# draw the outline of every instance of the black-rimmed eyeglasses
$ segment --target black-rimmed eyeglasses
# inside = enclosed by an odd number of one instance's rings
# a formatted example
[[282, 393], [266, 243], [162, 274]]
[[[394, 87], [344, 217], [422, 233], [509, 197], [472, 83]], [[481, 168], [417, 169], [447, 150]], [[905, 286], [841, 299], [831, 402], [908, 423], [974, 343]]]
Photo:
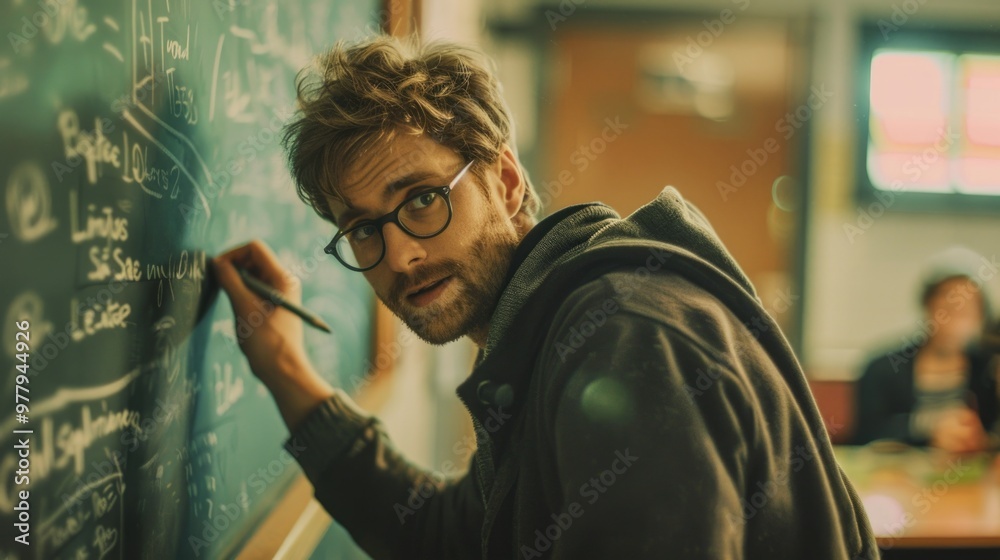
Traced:
[[474, 163], [470, 160], [447, 186], [435, 187], [424, 189], [410, 196], [392, 211], [374, 220], [365, 220], [344, 231], [340, 231], [324, 249], [326, 253], [334, 255], [345, 267], [357, 271], [367, 271], [378, 265], [384, 257], [386, 249], [384, 237], [382, 231], [386, 223], [394, 223], [411, 236], [422, 239], [436, 236], [446, 229], [452, 219], [452, 207], [449, 194]]

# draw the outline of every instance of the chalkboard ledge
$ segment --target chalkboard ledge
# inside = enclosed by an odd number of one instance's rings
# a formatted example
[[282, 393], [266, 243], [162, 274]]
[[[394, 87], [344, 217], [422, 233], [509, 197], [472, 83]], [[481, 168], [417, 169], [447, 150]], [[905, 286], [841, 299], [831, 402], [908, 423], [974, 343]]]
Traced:
[[253, 535], [245, 544], [237, 556], [237, 560], [276, 560], [308, 558], [323, 537], [331, 521], [330, 517], [313, 498], [313, 486], [303, 474], [299, 474], [291, 484], [281, 500], [259, 526]]

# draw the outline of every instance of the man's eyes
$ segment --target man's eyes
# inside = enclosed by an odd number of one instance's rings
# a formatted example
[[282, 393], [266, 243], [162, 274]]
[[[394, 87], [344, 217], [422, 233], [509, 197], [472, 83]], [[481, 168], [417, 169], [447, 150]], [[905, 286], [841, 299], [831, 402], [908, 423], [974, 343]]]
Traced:
[[362, 226], [352, 231], [351, 236], [354, 240], [358, 241], [362, 241], [366, 240], [372, 236], [375, 235], [376, 231], [374, 224], [363, 224]]
[[[424, 191], [428, 192], [435, 187], [428, 185], [418, 185], [409, 188], [405, 191], [406, 193], [401, 202], [397, 203], [397, 206], [393, 206], [393, 210], [400, 204], [426, 193]], [[347, 231], [365, 222], [373, 221], [378, 218], [367, 218], [363, 216], [354, 219], [340, 228], [344, 231]], [[380, 217], [385, 215], [383, 213]]]
[[409, 203], [408, 206], [413, 210], [421, 210], [428, 207], [433, 204], [437, 197], [437, 193], [431, 192], [426, 192], [422, 193], [418, 193], [409, 199]]

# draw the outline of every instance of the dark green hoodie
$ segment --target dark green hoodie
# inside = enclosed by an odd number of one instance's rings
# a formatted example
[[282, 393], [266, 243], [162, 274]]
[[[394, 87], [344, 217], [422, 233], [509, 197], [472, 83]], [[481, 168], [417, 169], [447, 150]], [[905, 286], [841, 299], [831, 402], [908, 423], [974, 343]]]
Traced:
[[339, 394], [314, 410], [286, 443], [314, 485], [317, 499], [373, 558], [477, 559], [720, 558], [814, 559], [879, 558], [874, 538], [857, 494], [836, 463], [828, 437], [799, 364], [774, 321], [765, 313], [750, 283], [699, 212], [668, 187], [625, 220], [601, 202], [574, 206], [550, 215], [527, 234], [514, 254], [503, 292], [491, 320], [488, 338], [468, 379], [456, 391], [471, 413], [479, 444], [466, 477], [444, 480], [409, 464], [393, 447], [377, 422]]

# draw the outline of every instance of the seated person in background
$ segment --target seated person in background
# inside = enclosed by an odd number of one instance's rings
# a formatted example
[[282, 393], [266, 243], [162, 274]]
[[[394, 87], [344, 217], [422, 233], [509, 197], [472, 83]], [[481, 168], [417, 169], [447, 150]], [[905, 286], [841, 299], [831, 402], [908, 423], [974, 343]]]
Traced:
[[984, 335], [990, 312], [988, 294], [980, 289], [983, 281], [995, 274], [988, 260], [967, 249], [956, 247], [934, 256], [922, 283], [921, 300], [924, 313], [921, 330], [906, 339], [906, 344], [869, 362], [857, 385], [857, 426], [854, 444], [864, 444], [877, 439], [889, 438], [916, 445], [930, 445], [954, 452], [967, 452], [983, 450], [990, 445], [989, 429], [996, 424], [998, 412], [997, 359], [991, 355], [996, 351]]

